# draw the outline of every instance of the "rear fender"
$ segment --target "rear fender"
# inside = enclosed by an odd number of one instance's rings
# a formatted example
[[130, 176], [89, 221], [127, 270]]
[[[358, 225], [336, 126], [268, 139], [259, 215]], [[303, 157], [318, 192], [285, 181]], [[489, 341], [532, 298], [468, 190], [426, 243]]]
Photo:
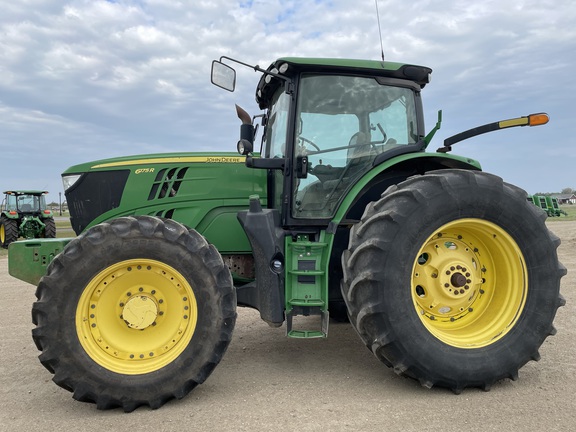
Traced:
[[331, 222], [331, 226], [338, 225], [345, 219], [358, 219], [362, 214], [367, 203], [380, 198], [381, 194], [390, 186], [398, 183], [413, 175], [420, 175], [426, 172], [442, 169], [457, 169], [482, 170], [478, 161], [460, 156], [436, 153], [419, 153], [401, 155], [385, 161], [370, 170], [352, 187], [345, 197]]
[[19, 219], [19, 215], [17, 212], [7, 211], [3, 211], [2, 214], [6, 218], [15, 220]]

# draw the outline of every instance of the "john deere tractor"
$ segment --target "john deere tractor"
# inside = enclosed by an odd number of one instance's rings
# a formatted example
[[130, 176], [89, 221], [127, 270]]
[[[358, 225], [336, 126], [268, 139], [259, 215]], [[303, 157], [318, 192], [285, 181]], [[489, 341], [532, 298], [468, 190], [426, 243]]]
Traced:
[[51, 210], [47, 209], [45, 199], [45, 195], [48, 191], [24, 190], [18, 190], [14, 191], [4, 191], [5, 197], [2, 203], [0, 219], [0, 246], [6, 248], [20, 237], [28, 239], [38, 238], [42, 237], [47, 238], [53, 238], [56, 234], [56, 228], [54, 218]]
[[58, 385], [72, 392], [75, 399], [95, 403], [99, 409], [119, 407], [128, 412], [144, 404], [156, 409], [172, 398], [181, 398], [210, 375], [222, 358], [232, 338], [237, 306], [254, 307], [271, 327], [285, 326], [288, 338], [319, 338], [328, 336], [330, 322], [349, 320], [369, 350], [395, 373], [416, 379], [425, 387], [446, 387], [457, 393], [468, 387], [490, 388], [498, 379], [516, 379], [523, 364], [539, 358], [539, 348], [547, 336], [554, 334], [553, 318], [564, 301], [559, 293], [560, 279], [567, 272], [557, 259], [558, 240], [545, 226], [546, 214], [527, 201], [527, 193], [482, 170], [477, 160], [451, 154], [452, 146], [463, 139], [502, 128], [545, 124], [549, 116], [540, 113], [484, 125], [446, 139], [436, 151], [429, 149], [433, 135], [441, 126], [441, 114], [433, 130], [426, 133], [420, 92], [429, 83], [430, 67], [377, 61], [301, 58], [281, 58], [265, 69], [223, 57], [212, 65], [212, 83], [233, 92], [237, 74], [230, 64], [246, 65], [261, 74], [255, 98], [262, 113], [253, 117], [238, 107], [241, 124], [237, 153], [179, 153], [142, 155], [101, 160], [71, 167], [62, 174], [72, 225], [78, 238], [15, 242], [8, 253], [10, 274], [38, 286], [33, 311], [33, 336], [42, 362]]

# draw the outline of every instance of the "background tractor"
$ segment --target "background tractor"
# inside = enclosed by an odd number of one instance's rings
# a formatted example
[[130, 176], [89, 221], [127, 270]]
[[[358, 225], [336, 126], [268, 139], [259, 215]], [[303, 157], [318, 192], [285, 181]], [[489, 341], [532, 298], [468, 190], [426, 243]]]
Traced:
[[56, 227], [52, 211], [46, 208], [45, 195], [49, 193], [46, 191], [24, 190], [17, 190], [15, 191], [4, 191], [5, 196], [2, 202], [0, 220], [0, 246], [6, 248], [20, 237], [28, 239], [39, 238], [54, 238], [56, 235]]
[[563, 215], [567, 216], [567, 213], [561, 209], [557, 198], [556, 197], [540, 195], [527, 196], [528, 201], [541, 208], [546, 212], [548, 217], [559, 217]]
[[[327, 337], [331, 320], [349, 321], [370, 351], [395, 373], [416, 379], [425, 387], [443, 386], [457, 393], [468, 387], [488, 388], [499, 379], [516, 378], [523, 364], [539, 358], [538, 349], [548, 335], [554, 334], [553, 318], [564, 301], [558, 290], [565, 270], [556, 257], [559, 241], [545, 226], [546, 214], [526, 200], [527, 193], [482, 170], [479, 161], [449, 153], [455, 143], [482, 133], [515, 126], [546, 124], [548, 115], [538, 114], [483, 125], [446, 139], [436, 152], [427, 149], [442, 120], [426, 133], [421, 96], [432, 70], [424, 66], [364, 60], [281, 58], [265, 69], [224, 57], [212, 64], [212, 83], [233, 92], [237, 73], [223, 61], [240, 63], [262, 74], [255, 95], [263, 114], [253, 117], [237, 106], [241, 126], [237, 153], [178, 153], [130, 156], [75, 165], [62, 174], [66, 197], [77, 238], [14, 242], [9, 251], [9, 272], [14, 276], [38, 286], [33, 311], [33, 339], [41, 352], [40, 359], [58, 385], [72, 392], [75, 399], [95, 403], [99, 409], [119, 407], [129, 412], [144, 404], [156, 409], [172, 398], [181, 398], [208, 377], [223, 356], [232, 337], [237, 306], [254, 307], [271, 327], [285, 326], [288, 338]], [[263, 127], [259, 136], [255, 122]]]

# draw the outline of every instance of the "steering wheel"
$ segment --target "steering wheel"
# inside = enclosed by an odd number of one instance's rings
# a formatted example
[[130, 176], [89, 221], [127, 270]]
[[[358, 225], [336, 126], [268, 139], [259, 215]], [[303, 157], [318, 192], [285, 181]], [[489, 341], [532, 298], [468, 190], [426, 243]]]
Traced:
[[321, 149], [312, 141], [308, 139], [301, 136], [298, 139], [302, 141], [303, 143], [307, 143], [314, 147], [317, 151], [321, 151]]

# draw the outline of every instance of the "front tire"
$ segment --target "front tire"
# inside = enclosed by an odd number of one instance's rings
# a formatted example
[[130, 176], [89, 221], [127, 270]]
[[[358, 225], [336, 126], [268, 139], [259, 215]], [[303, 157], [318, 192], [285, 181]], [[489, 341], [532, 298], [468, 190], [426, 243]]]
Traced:
[[40, 351], [41, 363], [53, 373], [56, 384], [72, 392], [76, 400], [96, 403], [98, 409], [121, 407], [128, 413], [143, 404], [156, 409], [172, 398], [180, 399], [209, 376], [221, 359], [231, 339], [236, 316], [236, 297], [230, 273], [217, 250], [200, 235], [176, 222], [145, 216], [121, 218], [95, 226], [71, 242], [51, 263], [37, 290], [38, 301], [33, 306], [33, 321], [37, 326], [33, 331], [33, 338]]
[[488, 388], [501, 378], [516, 378], [520, 367], [530, 360], [539, 360], [538, 349], [547, 336], [556, 333], [552, 323], [558, 307], [565, 303], [559, 293], [560, 279], [567, 271], [558, 261], [556, 249], [560, 242], [544, 225], [545, 214], [527, 201], [525, 192], [492, 175], [476, 171], [443, 170], [412, 178], [387, 190], [380, 200], [368, 206], [360, 223], [352, 228], [348, 250], [342, 256], [344, 275], [342, 289], [352, 322], [366, 345], [384, 363], [400, 374], [418, 379], [424, 387], [440, 386], [449, 388], [458, 393], [466, 387]]

